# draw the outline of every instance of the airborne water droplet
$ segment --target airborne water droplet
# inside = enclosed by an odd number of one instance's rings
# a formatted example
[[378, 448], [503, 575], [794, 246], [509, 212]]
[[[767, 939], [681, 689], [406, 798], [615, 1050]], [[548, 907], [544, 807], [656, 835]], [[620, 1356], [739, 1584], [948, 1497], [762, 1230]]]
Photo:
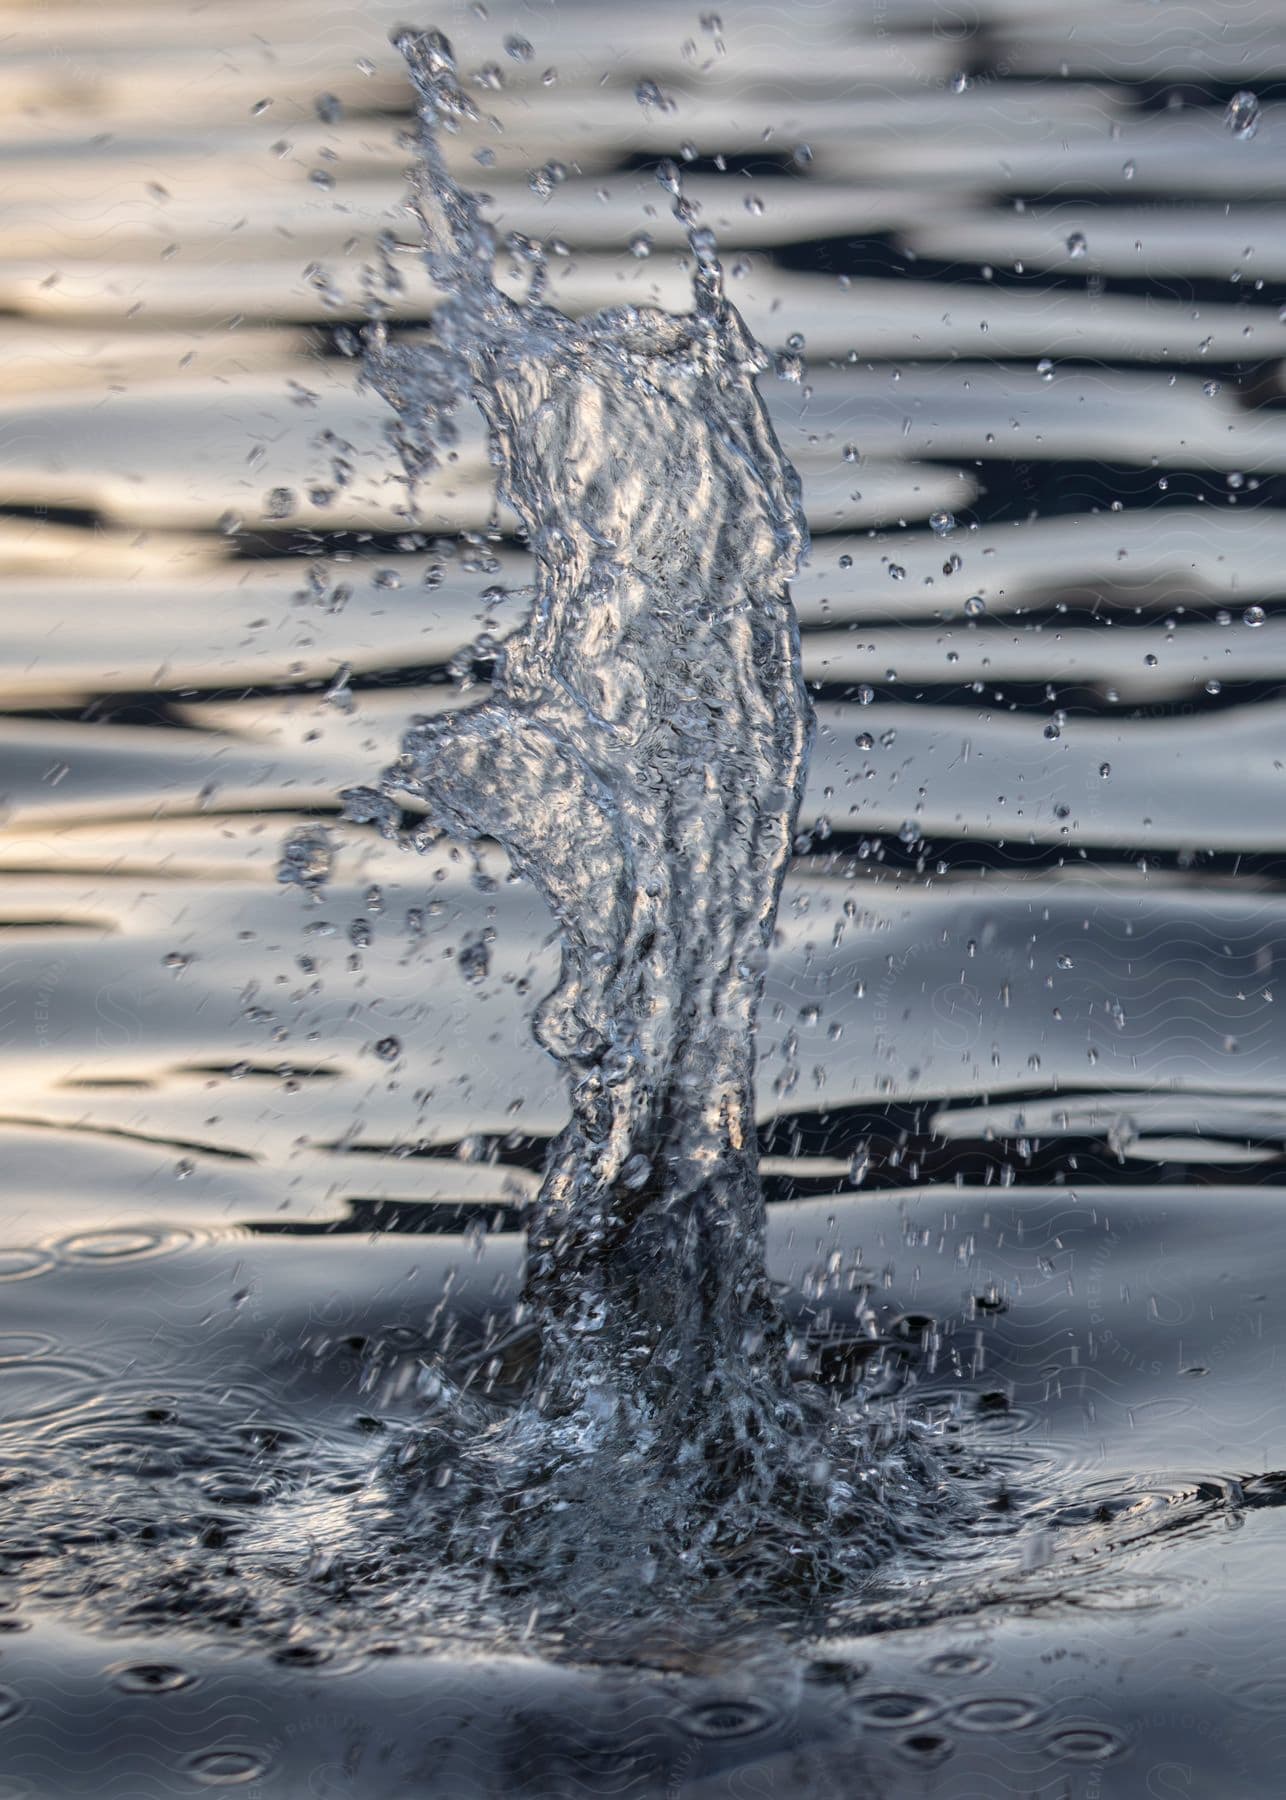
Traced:
[[284, 840], [277, 876], [279, 882], [316, 890], [329, 878], [334, 862], [334, 845], [330, 834], [324, 826], [308, 824], [297, 828]]
[[1261, 117], [1261, 107], [1257, 96], [1252, 90], [1240, 90], [1232, 96], [1225, 111], [1224, 120], [1225, 126], [1233, 136], [1241, 140], [1248, 140], [1254, 137], [1258, 129]]

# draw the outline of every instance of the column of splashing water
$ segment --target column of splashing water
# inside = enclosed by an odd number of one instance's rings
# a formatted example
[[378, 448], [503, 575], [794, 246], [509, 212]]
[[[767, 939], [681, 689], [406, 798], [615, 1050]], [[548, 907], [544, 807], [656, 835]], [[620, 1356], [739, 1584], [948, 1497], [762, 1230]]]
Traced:
[[416, 85], [420, 126], [413, 190], [430, 277], [443, 294], [430, 347], [407, 347], [377, 328], [370, 333], [365, 376], [392, 405], [411, 477], [432, 467], [461, 404], [474, 400], [490, 428], [500, 493], [521, 519], [536, 557], [536, 597], [526, 624], [505, 642], [487, 702], [411, 729], [383, 790], [417, 795], [435, 826], [464, 839], [494, 838], [544, 895], [562, 928], [562, 977], [536, 1018], [537, 1038], [570, 1072], [572, 1120], [554, 1145], [530, 1230], [527, 1294], [542, 1332], [535, 1408], [582, 1447], [612, 1442], [647, 1456], [655, 1471], [693, 1469], [713, 1497], [740, 1491], [798, 1431], [799, 1413], [786, 1367], [785, 1332], [766, 1277], [754, 1110], [754, 1024], [806, 767], [812, 720], [788, 584], [807, 542], [797, 477], [778, 444], [754, 382], [768, 362], [726, 297], [712, 234], [698, 225], [673, 164], [659, 171], [694, 257], [694, 311], [681, 317], [630, 305], [573, 321], [536, 299], [510, 300], [492, 278], [496, 244], [476, 199], [449, 175], [439, 134], [477, 116], [442, 35], [405, 32], [397, 39]]

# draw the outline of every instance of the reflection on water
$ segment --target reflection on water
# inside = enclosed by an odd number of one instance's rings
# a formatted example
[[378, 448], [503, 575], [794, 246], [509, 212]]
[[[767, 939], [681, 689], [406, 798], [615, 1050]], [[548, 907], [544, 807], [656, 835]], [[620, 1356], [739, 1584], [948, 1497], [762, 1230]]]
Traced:
[[[691, 277], [655, 164], [670, 155], [717, 235], [736, 306], [775, 358], [760, 391], [802, 483], [814, 550], [794, 586], [819, 733], [765, 984], [757, 1099], [771, 1279], [788, 1322], [790, 1364], [883, 1419], [909, 1460], [882, 1465], [883, 1503], [915, 1524], [854, 1589], [758, 1615], [734, 1564], [718, 1609], [535, 1610], [453, 1574], [444, 1533], [384, 1473], [452, 1392], [502, 1411], [530, 1391], [536, 1345], [519, 1307], [524, 1223], [567, 1101], [526, 1022], [559, 973], [552, 918], [492, 848], [443, 845], [416, 859], [339, 818], [337, 795], [394, 756], [404, 727], [485, 698], [498, 644], [524, 617], [534, 576], [512, 512], [496, 508], [482, 429], [468, 427], [411, 515], [385, 405], [355, 385], [355, 329], [379, 294], [396, 331], [420, 342], [433, 307], [402, 198], [409, 91], [387, 34], [399, 9], [169, 8], [7, 8], [0, 557], [6, 568], [0, 974], [4, 1194], [0, 1265], [0, 1793], [16, 1795], [805, 1794], [1275, 1794], [1286, 1658], [1282, 1637], [1281, 1184], [1286, 1134], [1275, 964], [1281, 932], [1281, 252], [1283, 31], [1267, 8], [1171, 20], [1148, 5], [1003, 4], [688, 8], [443, 9], [486, 132], [448, 147], [455, 174], [492, 194], [501, 229], [548, 241], [550, 298], [574, 316], [627, 301], [684, 307]], [[319, 896], [276, 878], [282, 837], [324, 825], [333, 872]]]

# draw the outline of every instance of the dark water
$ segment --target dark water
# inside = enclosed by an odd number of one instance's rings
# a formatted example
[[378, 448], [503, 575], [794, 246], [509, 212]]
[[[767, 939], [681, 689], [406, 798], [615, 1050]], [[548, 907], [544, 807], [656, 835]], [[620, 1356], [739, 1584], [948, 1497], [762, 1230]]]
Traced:
[[[548, 1152], [568, 1120], [563, 1071], [530, 1037], [531, 1013], [559, 981], [559, 933], [546, 903], [488, 842], [410, 852], [338, 817], [338, 790], [372, 780], [418, 713], [424, 746], [459, 740], [463, 705], [508, 705], [495, 648], [528, 610], [533, 571], [469, 417], [411, 517], [385, 400], [357, 390], [349, 329], [378, 299], [408, 350], [435, 304], [401, 200], [408, 98], [387, 15], [12, 11], [11, 193], [0, 233], [9, 340], [0, 552], [7, 560], [0, 988], [5, 1216], [0, 1273], [0, 1795], [367, 1795], [1272, 1796], [1286, 1766], [1280, 1269], [1285, 1053], [1274, 1005], [1281, 909], [1279, 587], [1281, 26], [1265, 13], [1158, 20], [1155, 8], [1089, 7], [1076, 25], [1034, 0], [1005, 8], [722, 8], [722, 20], [538, 7], [513, 18], [446, 11], [496, 162], [447, 144], [456, 178], [494, 193], [502, 227], [549, 238], [549, 295], [573, 316], [626, 302], [690, 306], [683, 233], [654, 165], [672, 155], [718, 238], [730, 295], [776, 359], [757, 384], [802, 488], [813, 548], [793, 587], [818, 732], [759, 1007], [756, 1101], [767, 1272], [791, 1392], [832, 1410], [814, 1491], [853, 1486], [857, 1507], [826, 1524], [751, 1480], [703, 1515], [682, 1472], [584, 1408], [589, 1471], [530, 1517], [497, 1502], [548, 1373], [523, 1248]], [[655, 981], [698, 977], [712, 858], [697, 847], [656, 909], [674, 938]], [[515, 764], [468, 799], [505, 798], [509, 841], [567, 793]], [[680, 388], [656, 454], [717, 435], [718, 403]], [[707, 742], [732, 819], [756, 776], [731, 723]], [[552, 350], [568, 415], [596, 347], [579, 323]], [[317, 894], [276, 878], [287, 834], [332, 872]], [[620, 646], [574, 640], [574, 679], [621, 672]], [[644, 505], [660, 591], [677, 604], [664, 515]], [[656, 823], [635, 768], [617, 795], [642, 843]], [[713, 630], [691, 681], [736, 683]], [[642, 1134], [672, 1156], [682, 1110], [667, 1105]], [[752, 1250], [757, 1196], [744, 1188], [735, 1252]], [[475, 1491], [451, 1490], [464, 1443]]]

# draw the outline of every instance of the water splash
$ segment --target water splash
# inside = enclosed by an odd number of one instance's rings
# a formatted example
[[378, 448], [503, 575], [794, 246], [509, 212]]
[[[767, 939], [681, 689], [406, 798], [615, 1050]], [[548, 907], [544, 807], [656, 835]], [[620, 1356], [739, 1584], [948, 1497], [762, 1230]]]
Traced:
[[[791, 1379], [784, 1326], [767, 1281], [754, 1112], [754, 1023], [804, 779], [812, 722], [788, 584], [807, 542], [798, 480], [775, 437], [754, 380], [769, 364], [726, 296], [716, 245], [670, 163], [658, 171], [693, 255], [693, 311], [682, 316], [629, 305], [574, 321], [543, 303], [544, 252], [526, 237], [508, 244], [533, 270], [527, 297], [511, 300], [494, 282], [495, 233], [446, 167], [440, 136], [477, 117], [441, 34], [403, 32], [398, 41], [415, 81], [420, 127], [413, 191], [430, 276], [444, 294], [427, 348], [370, 331], [365, 376], [390, 403], [412, 485], [436, 465], [470, 401], [489, 426], [499, 494], [519, 517], [536, 557], [535, 599], [525, 624], [504, 642], [486, 702], [412, 728], [379, 796], [349, 797], [355, 817], [390, 816], [394, 797], [415, 796], [432, 827], [464, 839], [494, 838], [545, 896], [563, 931], [562, 978], [535, 1021], [538, 1040], [569, 1069], [573, 1119], [554, 1146], [530, 1229], [526, 1296], [541, 1342], [531, 1405], [496, 1428], [475, 1417], [473, 1437], [433, 1431], [407, 1451], [410, 1462], [462, 1495], [522, 1491], [522, 1546], [532, 1548], [538, 1515], [575, 1503], [582, 1542], [597, 1507], [604, 1540], [621, 1545], [623, 1494], [639, 1511], [639, 1537], [701, 1564], [708, 1550], [761, 1537], [768, 1514], [789, 1529], [860, 1506], [857, 1471], [839, 1475], [821, 1398]], [[604, 1469], [616, 1471], [609, 1504], [601, 1504]]]

